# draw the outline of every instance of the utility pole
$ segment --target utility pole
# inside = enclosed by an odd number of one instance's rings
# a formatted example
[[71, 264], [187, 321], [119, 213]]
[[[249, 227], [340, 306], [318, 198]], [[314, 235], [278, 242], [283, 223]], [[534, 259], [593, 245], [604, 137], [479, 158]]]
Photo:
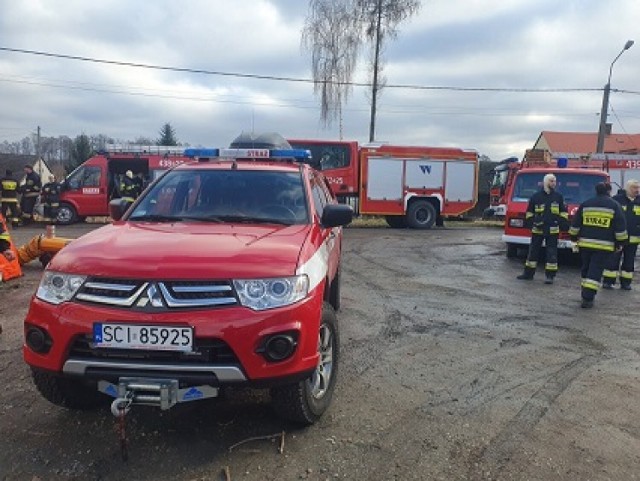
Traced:
[[373, 75], [372, 95], [371, 114], [370, 125], [369, 142], [375, 142], [375, 125], [377, 102], [378, 80], [379, 57], [380, 53], [382, 9], [382, 0], [377, 0], [377, 5], [376, 34], [376, 38], [374, 58]]
[[603, 100], [601, 110], [598, 135], [596, 153], [604, 153], [604, 144], [607, 127], [607, 121], [611, 79], [613, 66], [620, 56], [634, 44], [634, 40], [628, 40], [623, 48], [610, 65], [609, 74], [607, 83], [604, 87]]

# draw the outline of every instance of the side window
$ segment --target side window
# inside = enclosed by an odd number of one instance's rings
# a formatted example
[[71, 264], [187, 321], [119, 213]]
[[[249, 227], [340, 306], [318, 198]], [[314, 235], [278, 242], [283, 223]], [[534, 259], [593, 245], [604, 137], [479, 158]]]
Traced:
[[99, 187], [101, 178], [101, 167], [86, 167], [82, 182], [82, 187]]
[[79, 189], [83, 187], [100, 187], [101, 171], [100, 167], [92, 166], [83, 166], [74, 171], [67, 179], [67, 183], [71, 189]]
[[324, 207], [327, 203], [327, 198], [322, 186], [317, 178], [313, 178], [312, 181], [312, 191], [314, 207], [315, 211], [319, 218], [321, 218], [323, 213]]

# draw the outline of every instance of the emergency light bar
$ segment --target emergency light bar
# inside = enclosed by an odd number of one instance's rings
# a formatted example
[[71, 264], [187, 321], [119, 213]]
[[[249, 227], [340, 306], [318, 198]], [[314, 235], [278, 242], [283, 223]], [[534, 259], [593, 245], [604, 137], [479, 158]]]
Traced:
[[192, 148], [184, 150], [184, 155], [188, 157], [211, 158], [251, 159], [294, 159], [298, 161], [307, 160], [311, 158], [311, 154], [309, 150], [299, 149], [248, 149], [244, 148], [238, 149], [233, 148], [217, 149], [201, 149]]

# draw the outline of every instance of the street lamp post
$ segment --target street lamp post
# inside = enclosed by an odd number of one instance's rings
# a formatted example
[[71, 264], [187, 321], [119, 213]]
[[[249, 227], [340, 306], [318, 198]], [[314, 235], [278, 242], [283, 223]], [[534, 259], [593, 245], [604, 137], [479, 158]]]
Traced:
[[613, 61], [610, 66], [608, 80], [604, 88], [602, 107], [601, 110], [596, 152], [601, 154], [604, 150], [604, 144], [608, 111], [611, 78], [613, 66], [620, 56], [634, 44], [634, 40], [628, 40], [620, 52]]

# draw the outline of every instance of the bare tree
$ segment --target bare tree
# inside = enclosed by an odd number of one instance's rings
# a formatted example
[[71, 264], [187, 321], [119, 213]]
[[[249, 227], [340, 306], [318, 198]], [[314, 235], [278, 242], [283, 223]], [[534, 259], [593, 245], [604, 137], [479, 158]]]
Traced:
[[357, 64], [363, 37], [370, 41], [372, 48], [371, 72], [372, 76], [371, 103], [370, 141], [375, 141], [375, 124], [378, 94], [385, 83], [380, 74], [383, 67], [381, 56], [386, 40], [397, 38], [399, 24], [416, 13], [421, 5], [420, 0], [310, 0], [310, 8], [302, 33], [302, 46], [312, 53], [312, 74], [314, 81], [314, 90], [321, 100], [321, 118], [328, 126], [342, 111], [342, 103], [347, 100], [350, 89], [351, 78]]
[[340, 123], [340, 135], [342, 139], [342, 103], [347, 100], [350, 90], [350, 82], [357, 63], [358, 55], [361, 42], [361, 25], [355, 4], [356, 0], [310, 0], [309, 12], [302, 33], [302, 46], [311, 52], [312, 62], [312, 74], [314, 81], [314, 93], [320, 97], [321, 107], [321, 119], [325, 125], [331, 125], [332, 121], [339, 117]]
[[358, 11], [361, 13], [366, 35], [373, 47], [372, 72], [371, 109], [369, 141], [375, 141], [375, 125], [378, 95], [380, 90], [384, 85], [384, 79], [379, 78], [383, 67], [381, 56], [386, 39], [393, 39], [397, 37], [399, 24], [419, 11], [421, 4], [420, 0], [356, 0]]

